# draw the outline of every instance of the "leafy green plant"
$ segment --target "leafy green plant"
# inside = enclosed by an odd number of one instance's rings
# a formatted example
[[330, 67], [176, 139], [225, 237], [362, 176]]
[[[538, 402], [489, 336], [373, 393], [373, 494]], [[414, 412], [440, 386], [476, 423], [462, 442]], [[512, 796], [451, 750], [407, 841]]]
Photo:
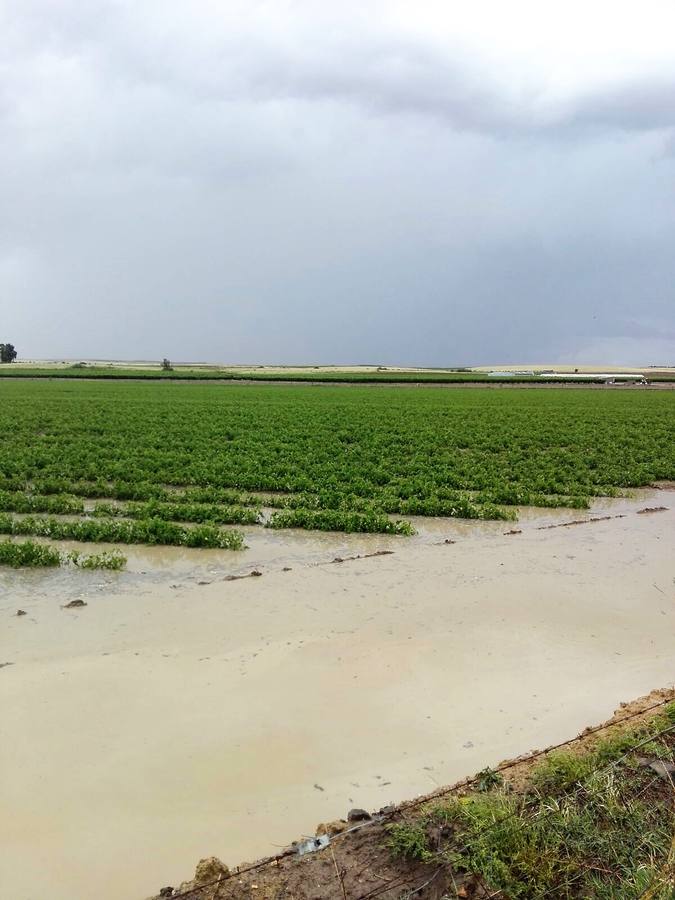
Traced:
[[500, 772], [494, 770], [489, 767], [487, 767], [478, 773], [476, 783], [476, 790], [480, 792], [488, 792], [494, 788], [503, 785], [503, 777]]
[[56, 567], [61, 565], [61, 554], [53, 548], [33, 541], [15, 542], [3, 539], [0, 543], [0, 565], [9, 566], [14, 568], [29, 567]]
[[388, 835], [386, 845], [394, 857], [410, 860], [425, 861], [431, 858], [433, 854], [428, 845], [427, 832], [422, 824], [396, 823], [387, 826]]

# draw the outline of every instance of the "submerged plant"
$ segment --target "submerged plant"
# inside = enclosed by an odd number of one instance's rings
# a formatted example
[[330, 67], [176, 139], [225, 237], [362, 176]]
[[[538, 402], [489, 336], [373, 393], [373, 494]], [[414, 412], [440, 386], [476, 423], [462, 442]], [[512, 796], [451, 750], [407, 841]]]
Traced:
[[117, 551], [104, 551], [98, 554], [84, 555], [75, 550], [68, 554], [67, 559], [74, 565], [79, 568], [86, 569], [104, 569], [117, 571], [122, 569], [126, 566], [127, 558]]

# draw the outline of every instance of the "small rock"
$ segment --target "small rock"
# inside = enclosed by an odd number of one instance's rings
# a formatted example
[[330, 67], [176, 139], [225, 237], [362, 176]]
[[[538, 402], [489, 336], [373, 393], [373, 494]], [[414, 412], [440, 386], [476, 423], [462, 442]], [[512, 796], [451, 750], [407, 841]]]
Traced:
[[173, 886], [167, 886], [160, 889], [159, 894], [160, 897], [168, 897], [170, 898], [173, 894]]
[[283, 572], [287, 572], [292, 571], [292, 568], [290, 567], [283, 567], [282, 570]]
[[88, 605], [86, 602], [80, 599], [75, 599], [66, 604], [61, 607], [65, 609], [76, 608], [84, 607]]
[[649, 767], [658, 775], [670, 784], [675, 779], [675, 765], [671, 762], [663, 760], [656, 760], [649, 763]]
[[316, 834], [318, 838], [325, 835], [331, 837], [344, 831], [347, 827], [347, 823], [343, 820], [336, 820], [329, 822], [319, 824], [316, 829]]
[[324, 790], [324, 788], [320, 785], [317, 783], [316, 783], [312, 786], [319, 791], [323, 792]]
[[212, 882], [216, 882], [219, 878], [229, 878], [229, 868], [217, 858], [213, 856], [199, 860], [195, 872], [194, 881], [196, 885]]
[[262, 576], [262, 572], [258, 570], [252, 570], [250, 573], [250, 577], [258, 577]]
[[359, 808], [352, 808], [348, 813], [347, 818], [348, 822], [354, 822], [367, 821], [371, 820], [371, 816], [366, 810]]
[[27, 614], [26, 611], [22, 610], [23, 609], [18, 609], [16, 613], [16, 616], [24, 616]]

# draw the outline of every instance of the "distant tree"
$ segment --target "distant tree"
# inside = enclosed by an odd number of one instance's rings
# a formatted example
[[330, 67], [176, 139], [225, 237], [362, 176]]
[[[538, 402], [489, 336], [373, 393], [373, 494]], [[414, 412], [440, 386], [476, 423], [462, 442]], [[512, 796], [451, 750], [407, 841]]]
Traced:
[[165, 358], [162, 361], [162, 362], [161, 366], [164, 371], [172, 371], [173, 367], [169, 359]]
[[9, 343], [2, 343], [0, 346], [0, 363], [11, 363], [17, 358], [17, 352], [13, 344]]

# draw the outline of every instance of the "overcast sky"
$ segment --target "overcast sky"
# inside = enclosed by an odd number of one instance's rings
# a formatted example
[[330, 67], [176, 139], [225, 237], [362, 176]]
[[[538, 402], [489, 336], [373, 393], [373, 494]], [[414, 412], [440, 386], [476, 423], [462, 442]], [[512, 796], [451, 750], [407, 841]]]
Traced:
[[675, 4], [670, 0], [525, 0], [284, 2], [280, 0], [0, 0], [0, 340], [13, 340], [21, 357], [171, 359], [255, 363], [365, 363], [435, 365], [533, 362], [675, 364]]

